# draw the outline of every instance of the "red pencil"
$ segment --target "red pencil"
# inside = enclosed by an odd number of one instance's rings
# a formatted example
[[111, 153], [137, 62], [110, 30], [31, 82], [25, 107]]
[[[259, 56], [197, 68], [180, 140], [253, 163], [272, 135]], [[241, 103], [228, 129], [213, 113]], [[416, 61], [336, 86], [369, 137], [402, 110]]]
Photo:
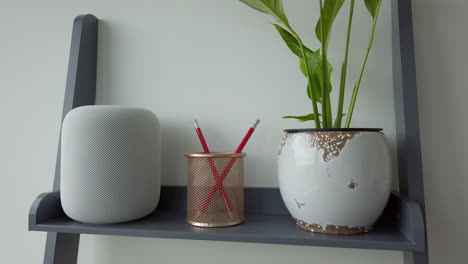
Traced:
[[[194, 120], [194, 126], [200, 141], [205, 153], [210, 153], [210, 151], [207, 144], [205, 139], [197, 120]], [[230, 215], [231, 215], [233, 210], [232, 206], [223, 186], [221, 186], [221, 194], [223, 198], [226, 208]], [[219, 175], [213, 160], [210, 158], [208, 158], [208, 162], [216, 181], [217, 183], [219, 179]]]
[[[209, 194], [203, 203], [199, 210], [202, 212], [204, 212], [210, 203], [217, 191], [220, 190], [224, 189], [223, 186], [223, 182], [225, 178], [234, 164], [237, 159], [238, 158], [231, 158], [231, 159], [217, 179], [215, 184], [212, 188]], [[236, 153], [241, 153], [260, 121], [258, 118], [253, 125], [249, 129], [241, 142], [235, 152]]]

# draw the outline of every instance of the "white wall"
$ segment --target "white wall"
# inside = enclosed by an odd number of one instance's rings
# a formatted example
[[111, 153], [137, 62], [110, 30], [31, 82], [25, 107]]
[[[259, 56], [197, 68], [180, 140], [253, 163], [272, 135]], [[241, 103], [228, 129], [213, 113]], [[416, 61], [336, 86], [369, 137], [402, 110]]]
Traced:
[[[0, 0], [0, 117], [2, 121], [0, 141], [1, 178], [0, 207], [3, 213], [1, 224], [8, 227], [0, 238], [0, 263], [41, 263], [45, 236], [41, 233], [27, 232], [27, 212], [32, 201], [39, 193], [50, 190], [52, 183], [69, 49], [72, 19], [78, 14], [92, 13], [100, 18], [98, 81], [98, 103], [131, 105], [149, 108], [159, 116], [164, 130], [164, 184], [185, 185], [184, 152], [200, 150], [190, 122], [195, 116], [200, 120], [213, 150], [233, 149], [249, 124], [258, 116], [263, 121], [247, 147], [246, 186], [277, 186], [274, 167], [276, 149], [282, 129], [301, 126], [297, 122], [279, 119], [281, 115], [310, 113], [309, 106], [305, 97], [305, 80], [298, 71], [297, 62], [268, 23], [271, 19], [260, 15], [234, 0], [120, 1]], [[455, 216], [467, 218], [466, 211], [452, 212], [447, 206], [466, 197], [463, 191], [463, 166], [454, 159], [441, 160], [444, 164], [431, 162], [439, 156], [432, 154], [433, 148], [457, 151], [460, 158], [467, 152], [468, 146], [451, 150], [450, 145], [439, 146], [430, 142], [444, 136], [434, 131], [452, 126], [451, 135], [460, 135], [468, 129], [461, 116], [456, 116], [463, 103], [460, 94], [466, 77], [455, 74], [462, 65], [466, 35], [460, 43], [444, 42], [431, 31], [437, 29], [448, 38], [462, 37], [454, 31], [442, 32], [449, 23], [448, 16], [453, 11], [462, 12], [468, 8], [467, 3], [451, 1], [442, 6], [436, 1], [416, 1], [416, 36], [423, 136], [430, 238], [452, 240], [443, 244], [456, 246], [465, 236], [451, 227], [462, 227]], [[300, 263], [401, 263], [401, 252], [321, 248], [292, 246], [96, 236], [82, 236], [79, 263], [153, 263], [160, 258], [162, 263], [214, 263], [221, 258], [228, 263], [248, 262], [267, 263], [282, 263], [289, 261]], [[390, 4], [385, 0], [378, 31], [356, 112], [354, 126], [384, 127], [394, 150], [394, 134], [390, 22]], [[313, 26], [317, 17], [312, 0], [284, 1], [291, 21], [309, 43], [314, 43]], [[354, 44], [352, 49], [349, 85], [353, 84], [364, 50], [360, 48], [366, 43], [369, 18], [360, 4], [356, 18]], [[452, 249], [431, 240], [431, 257], [439, 263], [450, 258], [455, 264], [465, 253], [452, 254]], [[337, 66], [341, 59], [344, 28], [339, 27], [333, 36], [331, 60]], [[440, 102], [438, 81], [452, 93], [446, 95], [444, 111], [431, 110], [431, 106]], [[438, 127], [433, 118], [451, 114], [453, 119], [444, 118], [444, 126]], [[446, 56], [433, 56], [444, 49], [451, 49]], [[453, 177], [453, 181], [443, 181], [440, 175]], [[447, 68], [440, 72], [438, 64], [445, 63]], [[341, 16], [337, 23], [345, 22], [346, 16]], [[442, 227], [449, 219], [449, 230]], [[450, 173], [443, 173], [452, 164]], [[449, 103], [451, 98], [459, 104]], [[448, 220], [440, 216], [449, 215]]]
[[416, 48], [420, 117], [424, 171], [430, 255], [432, 263], [466, 263], [468, 258], [466, 247], [468, 243], [468, 230], [465, 226], [468, 221], [468, 175], [468, 141], [465, 137], [468, 133], [468, 119], [466, 112], [468, 93], [468, 77], [466, 63], [468, 59], [468, 37], [466, 27], [468, 23], [468, 2], [461, 0], [438, 1], [434, 0], [416, 0], [414, 5], [415, 33], [415, 44]]

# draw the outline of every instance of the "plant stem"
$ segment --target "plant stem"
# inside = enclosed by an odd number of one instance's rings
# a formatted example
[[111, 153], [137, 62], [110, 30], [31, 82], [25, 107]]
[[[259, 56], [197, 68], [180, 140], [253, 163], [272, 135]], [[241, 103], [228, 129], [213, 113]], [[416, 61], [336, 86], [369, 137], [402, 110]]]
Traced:
[[373, 43], [375, 32], [376, 25], [378, 16], [379, 14], [381, 3], [383, 1], [379, 1], [378, 4], [376, 13], [374, 17], [373, 18], [372, 28], [370, 37], [365, 57], [361, 69], [358, 80], [357, 81], [354, 87], [348, 111], [347, 116], [345, 127], [349, 128], [351, 121], [356, 100], [359, 89], [361, 84], [362, 78], [366, 65], [371, 48]]
[[298, 41], [301, 48], [302, 54], [302, 55], [306, 69], [307, 76], [309, 84], [308, 87], [311, 97], [313, 112], [315, 118], [314, 119], [316, 128], [321, 128], [319, 113], [317, 105], [317, 100], [315, 96], [315, 94], [312, 90], [312, 74], [309, 69], [308, 60], [306, 56], [304, 45], [302, 41], [298, 35], [292, 28], [287, 25], [288, 28], [294, 36]]
[[305, 66], [307, 70], [308, 80], [309, 84], [308, 86], [309, 92], [311, 95], [312, 106], [314, 115], [314, 119], [316, 128], [321, 128], [319, 113], [317, 105], [317, 101], [316, 96], [312, 89], [312, 76], [309, 69], [308, 62], [305, 51], [304, 46], [301, 40], [299, 40], [304, 60]]
[[342, 122], [343, 113], [343, 109], [345, 90], [347, 71], [348, 58], [349, 50], [350, 37], [351, 33], [353, 17], [355, 0], [351, 0], [350, 7], [348, 26], [347, 33], [347, 37], [345, 51], [345, 55], [344, 60], [342, 65], [341, 74], [340, 86], [338, 106], [337, 114], [334, 127], [337, 128], [341, 128]]
[[[328, 114], [327, 107], [328, 101], [327, 103], [328, 95], [327, 97], [328, 92], [327, 85], [327, 61], [328, 63], [327, 57], [326, 44], [324, 38], [324, 23], [323, 21], [319, 24], [321, 24], [321, 31], [320, 29], [321, 40], [322, 68], [323, 81], [322, 86], [322, 118], [323, 126], [326, 128], [333, 124], [328, 124]], [[324, 17], [323, 14], [323, 5], [322, 0], [320, 0], [320, 13], [322, 18]]]

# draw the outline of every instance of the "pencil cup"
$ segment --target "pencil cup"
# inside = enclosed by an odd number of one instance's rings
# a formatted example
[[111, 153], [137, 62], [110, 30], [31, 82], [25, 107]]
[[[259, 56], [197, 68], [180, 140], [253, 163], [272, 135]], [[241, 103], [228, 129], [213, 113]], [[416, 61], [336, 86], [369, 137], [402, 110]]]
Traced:
[[187, 223], [199, 227], [220, 227], [237, 225], [244, 221], [244, 197], [243, 174], [243, 160], [246, 155], [245, 153], [219, 152], [215, 153], [190, 153], [185, 155], [188, 159], [188, 176], [187, 199]]

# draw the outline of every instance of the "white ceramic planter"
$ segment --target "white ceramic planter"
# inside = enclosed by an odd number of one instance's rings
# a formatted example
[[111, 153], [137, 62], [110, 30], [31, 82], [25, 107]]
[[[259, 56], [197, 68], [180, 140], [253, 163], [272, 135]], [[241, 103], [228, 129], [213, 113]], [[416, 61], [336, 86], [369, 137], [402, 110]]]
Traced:
[[287, 208], [296, 221], [298, 226], [308, 231], [335, 234], [353, 234], [369, 232], [385, 207], [390, 193], [391, 185], [391, 159], [384, 135], [379, 129], [319, 130], [311, 129], [307, 130], [286, 130], [280, 145], [278, 156], [278, 174], [280, 191]]

